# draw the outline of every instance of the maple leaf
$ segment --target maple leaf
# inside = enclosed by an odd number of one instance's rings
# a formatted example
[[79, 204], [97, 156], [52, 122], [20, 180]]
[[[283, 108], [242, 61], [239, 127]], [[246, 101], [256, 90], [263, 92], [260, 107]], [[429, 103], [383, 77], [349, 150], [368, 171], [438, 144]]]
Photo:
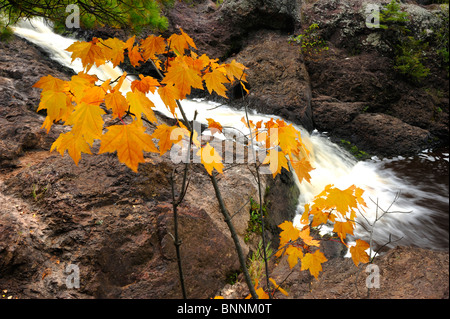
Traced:
[[39, 88], [43, 90], [44, 91], [50, 91], [63, 92], [65, 89], [65, 85], [66, 85], [65, 81], [62, 80], [49, 75], [46, 76], [42, 77], [31, 87]]
[[112, 62], [114, 68], [115, 67], [117, 66], [124, 61], [124, 51], [125, 43], [119, 39], [115, 38], [108, 38], [107, 40], [101, 41], [103, 54], [106, 59]]
[[224, 67], [227, 73], [228, 78], [232, 81], [236, 78], [237, 80], [246, 81], [245, 71], [246, 67], [242, 64], [237, 62], [233, 59], [230, 63], [226, 64], [224, 64]]
[[285, 221], [281, 224], [277, 226], [282, 229], [282, 231], [279, 236], [280, 236], [280, 248], [291, 241], [293, 242], [295, 241], [299, 238], [300, 234], [300, 230], [294, 226], [292, 222], [288, 221]]
[[80, 72], [76, 75], [72, 76], [70, 81], [67, 83], [69, 90], [72, 95], [73, 99], [76, 103], [80, 103], [85, 91], [89, 88], [93, 87], [98, 79], [96, 75], [90, 75], [83, 72]]
[[161, 98], [161, 99], [169, 111], [175, 116], [175, 110], [177, 106], [176, 100], [178, 99], [178, 91], [174, 86], [173, 84], [169, 84], [171, 85], [166, 85], [162, 87], [158, 88], [158, 93]]
[[166, 44], [166, 43], [165, 39], [160, 36], [149, 35], [146, 39], [145, 39], [141, 41], [141, 45], [140, 46], [143, 52], [142, 54], [144, 59], [146, 60], [155, 58], [157, 54], [161, 54], [165, 52]]
[[40, 103], [38, 107], [37, 112], [43, 109], [47, 109], [47, 114], [48, 122], [44, 124], [46, 124], [47, 132], [48, 132], [53, 122], [60, 120], [64, 120], [68, 113], [68, 111], [71, 111], [73, 107], [72, 107], [70, 99], [64, 92], [60, 92], [48, 90], [41, 93], [41, 98]]
[[300, 231], [299, 236], [303, 241], [306, 245], [310, 246], [314, 246], [318, 247], [320, 246], [320, 242], [318, 240], [314, 240], [312, 236], [310, 236], [310, 229], [309, 227], [305, 227], [304, 229]]
[[105, 59], [103, 51], [97, 44], [99, 41], [99, 39], [94, 37], [91, 41], [87, 42], [81, 41], [76, 41], [65, 50], [72, 53], [72, 62], [77, 58], [81, 58], [82, 65], [86, 72], [90, 70], [91, 67], [95, 64], [99, 66], [105, 63]]
[[309, 269], [310, 273], [317, 279], [318, 279], [319, 272], [322, 271], [322, 265], [320, 265], [328, 260], [320, 250], [316, 250], [313, 254], [309, 253], [305, 254], [301, 261], [301, 270], [305, 270]]
[[94, 139], [101, 138], [103, 127], [104, 120], [103, 122], [102, 115], [106, 113], [98, 106], [93, 104], [81, 103], [75, 107], [74, 112], [70, 116], [65, 123], [67, 125], [73, 125], [72, 129], [72, 133], [76, 136], [82, 135], [86, 141], [92, 146]]
[[150, 92], [155, 93], [156, 87], [160, 86], [159, 82], [155, 79], [153, 77], [147, 76], [144, 77], [141, 73], [139, 76], [140, 80], [134, 80], [131, 84], [131, 90], [133, 91], [138, 90], [144, 93], [146, 93]]
[[[95, 86], [87, 88], [83, 93], [83, 96], [80, 101], [89, 104], [95, 105], [99, 105], [103, 102], [105, 98], [106, 92], [105, 88], [102, 86]], [[109, 85], [109, 81], [108, 81], [102, 84], [106, 86]]]
[[269, 277], [269, 281], [273, 284], [276, 289], [286, 296], [288, 296], [288, 293], [278, 285], [274, 279], [270, 278]]
[[137, 118], [139, 123], [141, 123], [141, 114], [143, 113], [149, 121], [156, 123], [158, 121], [154, 115], [152, 108], [155, 107], [152, 101], [143, 93], [139, 91], [133, 92], [127, 92], [126, 98], [129, 104], [130, 108], [130, 112], [134, 114]]
[[213, 135], [217, 132], [222, 132], [223, 128], [221, 124], [217, 122], [210, 118], [205, 119], [208, 121], [208, 127], [210, 130], [212, 135]]
[[78, 165], [78, 163], [81, 158], [81, 153], [92, 154], [89, 147], [88, 143], [84, 140], [82, 136], [79, 135], [77, 136], [71, 132], [63, 133], [54, 141], [51, 147], [51, 151], [56, 150], [63, 156], [66, 150], [67, 150], [70, 157], [72, 158], [76, 165]]
[[145, 127], [144, 127], [135, 121], [127, 125], [113, 125], [108, 128], [108, 132], [103, 135], [101, 142], [99, 153], [100, 154], [107, 152], [113, 152], [117, 151], [118, 160], [123, 163], [136, 172], [139, 164], [144, 162], [143, 152], [159, 152], [153, 143], [151, 135], [145, 133]]
[[345, 245], [344, 240], [346, 238], [346, 234], [350, 234], [353, 235], [353, 231], [354, 227], [353, 223], [350, 221], [344, 222], [336, 221], [334, 224], [334, 226], [333, 231], [336, 232], [341, 239], [341, 240]]
[[356, 198], [353, 194], [352, 186], [343, 191], [337, 188], [333, 188], [329, 189], [327, 197], [327, 201], [332, 204], [336, 207], [336, 211], [344, 215], [346, 214], [350, 207], [357, 207], [357, 203]]
[[123, 117], [128, 109], [128, 104], [126, 99], [120, 91], [113, 91], [112, 93], [108, 93], [105, 97], [105, 106], [113, 111], [112, 115], [114, 116], [112, 117], [119, 117], [119, 118]]
[[191, 87], [201, 89], [203, 89], [203, 83], [201, 78], [197, 71], [189, 67], [188, 63], [181, 57], [177, 57], [171, 64], [168, 70], [164, 79], [161, 83], [168, 84], [174, 84], [179, 93], [178, 95], [179, 99], [183, 99], [187, 95], [191, 94]]
[[350, 251], [352, 258], [353, 262], [357, 267], [359, 263], [368, 263], [369, 261], [369, 256], [366, 251], [366, 250], [370, 248], [370, 245], [366, 242], [362, 240], [358, 239], [356, 241], [356, 245], [350, 247]]
[[185, 50], [190, 48], [188, 47], [190, 46], [196, 49], [197, 49], [194, 42], [192, 38], [188, 35], [180, 28], [181, 34], [181, 35], [176, 34], [172, 34], [167, 40], [169, 44], [171, 49], [178, 55], [183, 55]]
[[140, 61], [144, 61], [140, 52], [139, 51], [139, 46], [133, 46], [132, 48], [128, 50], [128, 55], [131, 65], [136, 68], [137, 67], [139, 66], [140, 62]]
[[197, 156], [201, 156], [201, 163], [202, 163], [209, 174], [212, 175], [213, 168], [214, 170], [215, 168], [218, 172], [223, 174], [223, 169], [224, 165], [222, 163], [222, 158], [214, 148], [208, 143], [207, 144], [207, 145], [202, 148], [197, 152]]
[[287, 260], [289, 265], [291, 269], [296, 265], [297, 265], [299, 257], [301, 260], [303, 257], [304, 256], [302, 251], [301, 248], [290, 245], [290, 246], [286, 248], [285, 254], [289, 255], [288, 256]]
[[306, 180], [309, 184], [311, 177], [310, 172], [315, 169], [311, 166], [310, 162], [307, 158], [303, 158], [299, 161], [291, 159], [291, 164], [297, 176], [300, 183], [304, 180]]
[[165, 124], [163, 124], [158, 126], [152, 135], [152, 138], [158, 139], [159, 151], [160, 155], [162, 155], [166, 152], [171, 148], [173, 144], [177, 143], [181, 140], [182, 136], [178, 135], [178, 139], [173, 139], [172, 132], [173, 130], [179, 128], [176, 126], [171, 126], [171, 127]]
[[211, 72], [205, 74], [203, 77], [204, 80], [209, 93], [212, 94], [213, 90], [214, 91], [219, 95], [228, 98], [226, 94], [226, 87], [222, 84], [230, 82], [223, 72], [218, 69], [216, 69]]
[[267, 155], [262, 164], [268, 164], [269, 162], [269, 168], [274, 178], [277, 174], [281, 173], [281, 171], [283, 167], [287, 170], [289, 171], [289, 168], [285, 154], [281, 151], [278, 151], [275, 149], [269, 151], [269, 155]]

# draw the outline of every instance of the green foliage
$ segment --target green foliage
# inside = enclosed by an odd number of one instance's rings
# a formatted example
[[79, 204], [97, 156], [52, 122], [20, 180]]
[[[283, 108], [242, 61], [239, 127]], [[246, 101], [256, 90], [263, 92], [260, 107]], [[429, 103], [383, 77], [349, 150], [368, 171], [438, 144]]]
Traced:
[[[443, 66], [447, 71], [447, 77], [449, 73], [449, 6], [442, 5], [441, 10], [438, 15], [441, 20], [441, 24], [433, 31], [435, 36], [434, 47], [441, 58], [441, 62]], [[444, 3], [448, 4], [448, 0]]]
[[77, 1], [69, 0], [37, 0], [30, 2], [2, 1], [0, 8], [0, 14], [4, 14], [9, 24], [15, 23], [18, 19], [23, 18], [41, 17], [54, 22], [56, 30], [60, 31], [65, 29], [65, 21], [70, 12], [66, 12], [67, 5], [76, 4], [80, 11], [80, 27], [88, 29], [103, 26], [127, 28], [131, 28], [138, 33], [144, 27], [149, 27], [163, 30], [167, 28], [168, 22], [166, 18], [161, 15], [160, 6], [173, 4], [173, 0], [108, 0], [103, 1], [89, 0], [81, 0]]
[[[265, 270], [264, 256], [262, 240], [260, 240], [258, 244], [257, 249], [251, 256], [249, 260], [249, 264], [248, 266], [249, 272], [251, 279], [255, 284], [256, 280], [261, 281]], [[268, 256], [272, 256], [273, 252], [273, 250], [269, 242], [266, 246], [265, 251], [265, 255]]]
[[[246, 234], [244, 239], [246, 242], [250, 239], [250, 235], [254, 233], [254, 234], [258, 234], [258, 235], [262, 233], [260, 205], [252, 198], [250, 198], [250, 208], [249, 215], [250, 213], [250, 218], [248, 222], [248, 226]], [[262, 211], [264, 216], [267, 214], [267, 209], [266, 204], [263, 204]]]
[[420, 82], [429, 75], [430, 70], [423, 65], [424, 54], [428, 49], [428, 43], [416, 39], [410, 35], [411, 31], [406, 26], [410, 19], [407, 13], [402, 11], [400, 3], [396, 0], [392, 0], [380, 13], [380, 27], [383, 31], [382, 35], [386, 43], [393, 49], [394, 55], [394, 69], [399, 73], [403, 75], [407, 78], [415, 82]]
[[295, 42], [300, 44], [302, 53], [308, 56], [313, 56], [321, 54], [323, 51], [327, 51], [329, 49], [325, 40], [321, 36], [319, 32], [319, 25], [316, 23], [312, 23], [309, 27], [305, 29], [305, 31], [297, 36], [290, 38], [289, 42]]
[[342, 139], [341, 140], [341, 145], [351, 153], [356, 159], [363, 160], [369, 158], [370, 156], [369, 154], [359, 149], [358, 148], [356, 145], [354, 145], [349, 141]]
[[408, 22], [408, 13], [401, 11], [401, 7], [397, 0], [393, 0], [388, 4], [384, 8], [380, 13], [380, 28], [387, 30], [391, 30], [395, 32], [399, 32], [403, 34], [410, 32], [406, 27], [406, 23]]
[[395, 59], [395, 64], [394, 68], [400, 73], [410, 77], [414, 80], [421, 82], [420, 81], [429, 75], [430, 70], [423, 65], [422, 61], [423, 57], [423, 53], [427, 48], [427, 43], [420, 40], [416, 40], [413, 36], [408, 36], [402, 43], [397, 49], [397, 53]]

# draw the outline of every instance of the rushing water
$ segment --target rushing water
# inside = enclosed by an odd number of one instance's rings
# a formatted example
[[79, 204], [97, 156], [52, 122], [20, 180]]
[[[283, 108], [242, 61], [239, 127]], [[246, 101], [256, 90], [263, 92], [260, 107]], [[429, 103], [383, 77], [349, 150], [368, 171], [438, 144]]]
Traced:
[[[436, 151], [427, 150], [413, 157], [407, 158], [398, 157], [389, 159], [372, 158], [366, 161], [357, 161], [345, 151], [319, 132], [313, 132], [310, 136], [302, 127], [296, 127], [302, 131], [302, 137], [312, 153], [312, 164], [315, 169], [311, 174], [311, 183], [302, 182], [299, 186], [301, 192], [299, 211], [301, 214], [303, 205], [309, 201], [328, 184], [333, 184], [341, 189], [349, 187], [353, 184], [366, 190], [365, 199], [369, 207], [365, 215], [370, 224], [386, 210], [390, 212], [377, 221], [373, 231], [373, 239], [379, 246], [392, 241], [389, 246], [402, 245], [411, 245], [426, 248], [448, 249], [449, 239], [449, 156], [448, 149]], [[64, 50], [76, 40], [57, 35], [41, 19], [30, 22], [22, 22], [14, 27], [14, 33], [47, 50], [53, 59], [77, 72], [83, 70], [80, 61], [75, 60], [72, 64], [70, 54]], [[247, 131], [241, 120], [244, 112], [210, 102], [199, 100], [187, 100], [182, 103], [188, 118], [193, 118], [194, 112], [198, 111], [197, 121], [206, 122], [206, 118], [213, 118], [224, 126], [233, 127], [241, 131]], [[98, 68], [93, 67], [89, 73], [98, 75], [99, 79], [117, 78], [122, 74], [121, 70], [110, 65], [104, 65]], [[158, 111], [166, 115], [171, 116], [158, 96], [149, 94]], [[251, 117], [253, 121], [268, 120], [275, 116], [253, 113]], [[360, 225], [355, 234], [363, 236], [368, 233]], [[130, 88], [131, 79], [121, 87], [126, 91]]]

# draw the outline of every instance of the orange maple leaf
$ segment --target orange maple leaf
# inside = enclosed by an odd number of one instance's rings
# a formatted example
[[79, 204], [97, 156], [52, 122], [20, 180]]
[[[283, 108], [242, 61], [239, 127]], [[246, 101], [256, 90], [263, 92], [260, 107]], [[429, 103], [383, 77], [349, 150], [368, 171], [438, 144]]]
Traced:
[[99, 39], [95, 37], [91, 41], [87, 42], [83, 41], [76, 41], [65, 50], [72, 53], [72, 62], [77, 58], [81, 58], [82, 65], [86, 72], [90, 70], [93, 65], [99, 66], [105, 63], [105, 59], [104, 54], [102, 48], [98, 45]]
[[206, 86], [210, 95], [214, 91], [219, 95], [228, 98], [226, 94], [226, 88], [223, 83], [228, 83], [230, 82], [224, 73], [224, 72], [217, 68], [218, 69], [215, 69], [211, 72], [204, 74], [203, 78], [205, 81]]
[[156, 55], [161, 54], [165, 52], [166, 44], [166, 43], [165, 39], [160, 36], [158, 36], [150, 35], [145, 39], [141, 41], [141, 45], [140, 46], [142, 51], [143, 51], [142, 55], [145, 60], [152, 59], [156, 58]]
[[131, 90], [133, 91], [138, 90], [144, 93], [152, 92], [153, 94], [156, 90], [156, 87], [160, 86], [159, 82], [155, 79], [153, 77], [147, 76], [144, 77], [141, 73], [139, 76], [140, 80], [134, 80], [131, 84]]
[[161, 98], [161, 99], [169, 111], [175, 116], [175, 111], [177, 107], [177, 105], [176, 101], [178, 98], [178, 91], [174, 86], [173, 84], [169, 84], [162, 87], [158, 88], [158, 93]]
[[153, 143], [151, 135], [145, 133], [145, 127], [144, 127], [135, 121], [127, 125], [113, 125], [108, 128], [108, 132], [104, 134], [101, 143], [99, 153], [100, 154], [107, 152], [113, 152], [117, 151], [118, 160], [123, 163], [136, 172], [139, 164], [144, 162], [143, 152], [159, 152]]
[[213, 135], [217, 132], [222, 132], [223, 128], [221, 124], [210, 118], [205, 119], [208, 121], [208, 127], [210, 130], [212, 135]]
[[309, 184], [311, 177], [310, 172], [315, 169], [311, 166], [311, 165], [310, 161], [306, 158], [302, 158], [301, 160], [295, 160], [291, 159], [291, 164], [295, 171], [297, 177], [300, 183], [304, 180], [306, 180]]
[[356, 241], [356, 245], [350, 247], [350, 254], [351, 252], [352, 259], [356, 266], [360, 263], [368, 263], [369, 261], [369, 256], [366, 251], [366, 250], [370, 248], [370, 245], [366, 242], [362, 240], [358, 239]]
[[169, 126], [165, 124], [163, 124], [158, 126], [152, 135], [152, 138], [158, 139], [159, 151], [160, 155], [162, 155], [166, 152], [171, 148], [173, 144], [177, 143], [181, 140], [182, 136], [178, 135], [178, 139], [176, 140], [172, 139], [172, 134], [171, 134], [174, 129], [178, 129], [178, 127], [176, 126]]
[[176, 89], [178, 90], [178, 98], [183, 99], [187, 95], [191, 94], [191, 87], [201, 89], [203, 89], [203, 84], [202, 79], [197, 71], [189, 67], [187, 60], [182, 57], [178, 57], [172, 61], [169, 67], [165, 77], [161, 83], [166, 84], [174, 84]]

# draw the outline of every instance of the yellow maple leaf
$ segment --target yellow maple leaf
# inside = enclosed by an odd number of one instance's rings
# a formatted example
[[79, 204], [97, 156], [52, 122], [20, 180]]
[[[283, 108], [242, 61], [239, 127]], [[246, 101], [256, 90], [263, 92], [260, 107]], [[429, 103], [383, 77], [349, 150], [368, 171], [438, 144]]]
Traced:
[[153, 143], [151, 136], [145, 133], [145, 128], [135, 121], [127, 125], [113, 125], [108, 128], [108, 132], [103, 135], [101, 142], [99, 153], [100, 154], [107, 152], [113, 152], [117, 151], [118, 160], [123, 163], [136, 172], [139, 164], [144, 162], [143, 152], [159, 152]]
[[178, 92], [172, 83], [171, 85], [166, 85], [162, 87], [158, 88], [158, 93], [161, 98], [161, 99], [169, 111], [175, 116], [175, 111], [177, 107], [177, 105], [176, 101], [178, 98]]
[[172, 146], [173, 144], [177, 143], [181, 140], [182, 136], [178, 135], [178, 139], [177, 140], [173, 140], [172, 138], [172, 134], [171, 134], [173, 130], [179, 128], [176, 126], [169, 126], [165, 124], [160, 124], [156, 129], [152, 135], [152, 138], [158, 139], [159, 151], [160, 155], [162, 155], [168, 151]]
[[49, 132], [51, 125], [54, 121], [63, 120], [66, 114], [73, 109], [70, 98], [66, 93], [56, 91], [48, 90], [41, 93], [41, 99], [37, 111], [44, 109], [48, 110], [47, 111], [47, 115], [48, 121], [47, 126]]
[[48, 75], [43, 77], [42, 77], [31, 87], [39, 88], [43, 90], [44, 91], [56, 91], [63, 92], [65, 89], [65, 81], [62, 80], [54, 77], [52, 75]]
[[201, 156], [201, 161], [207, 171], [211, 176], [213, 169], [216, 169], [218, 172], [223, 174], [223, 168], [224, 166], [222, 162], [222, 158], [214, 148], [208, 143], [207, 144], [207, 145], [203, 147], [197, 152], [197, 156]]
[[100, 138], [102, 134], [103, 126], [104, 122], [102, 116], [105, 112], [97, 105], [89, 104], [83, 102], [75, 107], [74, 112], [70, 116], [65, 123], [67, 125], [72, 125], [72, 133], [76, 136], [82, 135], [85, 141], [92, 145], [94, 140]]
[[291, 269], [298, 263], [298, 258], [302, 259], [303, 257], [304, 256], [302, 251], [301, 248], [294, 246], [290, 245], [290, 246], [286, 248], [285, 253], [288, 257], [287, 260], [289, 265]]
[[310, 236], [310, 229], [309, 227], [305, 227], [304, 229], [300, 231], [299, 236], [303, 241], [306, 245], [310, 246], [314, 246], [318, 247], [320, 246], [320, 242], [318, 240], [314, 240], [312, 236]]
[[211, 72], [209, 72], [203, 75], [203, 78], [205, 81], [206, 86], [210, 95], [214, 91], [219, 95], [223, 97], [228, 98], [226, 94], [226, 88], [223, 83], [227, 83], [231, 82], [228, 79], [220, 69], [215, 69]]
[[139, 123], [141, 123], [142, 112], [146, 116], [147, 120], [156, 123], [157, 120], [152, 109], [155, 107], [152, 101], [143, 93], [137, 90], [134, 92], [127, 92], [126, 98], [129, 104], [130, 108], [130, 112], [137, 118]]
[[295, 160], [291, 158], [291, 164], [293, 168], [300, 183], [304, 180], [306, 180], [309, 184], [311, 177], [310, 172], [314, 169], [308, 159], [304, 157], [300, 160]]
[[242, 81], [246, 81], [246, 78], [245, 69], [247, 69], [243, 64], [239, 63], [235, 60], [233, 59], [230, 63], [226, 64], [223, 65], [227, 73], [228, 78], [232, 81], [235, 79]]
[[113, 63], [113, 67], [117, 66], [124, 61], [124, 51], [125, 43], [119, 39], [115, 38], [108, 38], [107, 40], [101, 41], [100, 40], [101, 46], [105, 59], [110, 61]]
[[357, 203], [356, 198], [353, 194], [353, 189], [354, 188], [350, 187], [342, 191], [338, 188], [333, 187], [328, 190], [327, 201], [329, 203], [335, 207], [337, 212], [341, 213], [343, 216], [347, 213], [350, 208], [357, 207]]
[[308, 253], [305, 254], [301, 261], [301, 270], [305, 270], [309, 269], [310, 273], [317, 279], [318, 279], [319, 272], [322, 271], [322, 266], [321, 264], [327, 261], [327, 259], [321, 251], [317, 250], [313, 253], [314, 254]]
[[341, 240], [345, 245], [344, 238], [345, 240], [347, 234], [349, 234], [353, 235], [354, 226], [353, 222], [349, 221], [344, 222], [336, 221], [334, 224], [334, 226], [333, 231], [336, 232], [341, 239]]
[[119, 118], [123, 117], [128, 109], [128, 104], [126, 99], [120, 91], [113, 91], [112, 93], [108, 93], [105, 97], [105, 106], [113, 111], [112, 115], [114, 116], [112, 117], [119, 117]]
[[282, 229], [282, 232], [280, 232], [280, 248], [291, 241], [293, 242], [297, 240], [299, 238], [300, 234], [300, 230], [294, 226], [292, 222], [288, 221], [285, 221], [281, 224], [277, 226]]
[[94, 37], [91, 41], [87, 42], [83, 41], [76, 41], [65, 50], [72, 53], [72, 62], [77, 58], [81, 59], [82, 65], [86, 72], [90, 70], [93, 65], [99, 66], [105, 63], [105, 59], [104, 54], [101, 47], [98, 45], [99, 39]]
[[352, 258], [353, 262], [357, 267], [359, 263], [368, 263], [369, 261], [369, 256], [366, 251], [366, 250], [370, 248], [370, 245], [366, 242], [362, 240], [358, 239], [356, 241], [356, 245], [350, 247], [350, 251]]
[[285, 155], [282, 151], [278, 151], [275, 149], [273, 149], [269, 151], [269, 155], [267, 155], [262, 164], [268, 164], [269, 162], [269, 168], [274, 178], [277, 174], [281, 173], [281, 171], [283, 167], [287, 170], [289, 171], [289, 168], [286, 156]]
[[56, 150], [63, 156], [66, 150], [67, 150], [70, 157], [72, 158], [76, 165], [78, 165], [78, 163], [81, 158], [81, 153], [92, 154], [88, 144], [81, 135], [76, 136], [72, 132], [62, 133], [54, 142], [51, 147], [51, 151]]

